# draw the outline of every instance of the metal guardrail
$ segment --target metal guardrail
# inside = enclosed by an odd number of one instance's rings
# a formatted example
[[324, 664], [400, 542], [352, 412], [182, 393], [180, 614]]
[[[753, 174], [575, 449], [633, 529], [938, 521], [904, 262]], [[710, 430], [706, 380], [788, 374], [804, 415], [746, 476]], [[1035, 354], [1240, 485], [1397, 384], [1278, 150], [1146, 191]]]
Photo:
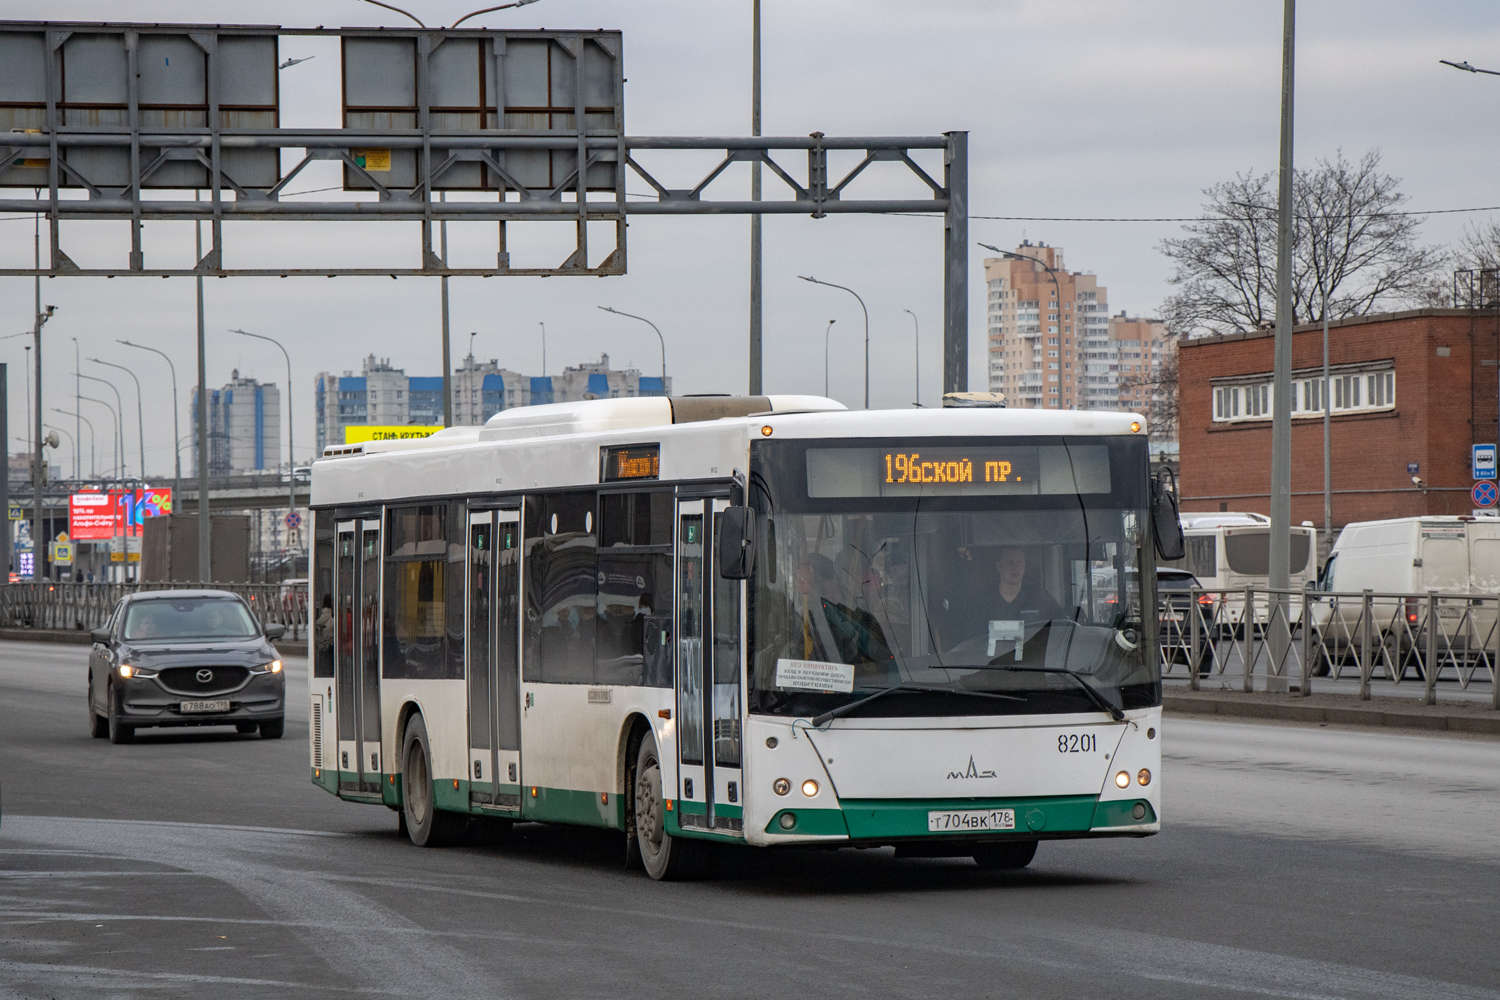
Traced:
[[1490, 683], [1490, 706], [1500, 710], [1500, 684], [1496, 681], [1500, 659], [1500, 595], [1471, 593], [1398, 593], [1279, 590], [1249, 587], [1239, 590], [1163, 591], [1160, 596], [1160, 646], [1164, 676], [1185, 670], [1191, 689], [1198, 690], [1203, 678], [1237, 676], [1244, 689], [1287, 690], [1295, 682], [1299, 695], [1310, 695], [1318, 677], [1334, 682], [1357, 678], [1360, 699], [1370, 700], [1372, 681], [1421, 686], [1425, 704], [1436, 704], [1439, 690], [1466, 692], [1475, 684]]
[[[85, 631], [104, 626], [117, 602], [129, 594], [153, 590], [181, 589], [184, 585], [171, 583], [76, 583], [44, 582], [0, 584], [0, 627]], [[289, 587], [277, 584], [214, 583], [201, 585], [205, 588], [228, 591], [244, 598], [263, 625], [280, 624], [286, 628], [285, 639], [294, 640], [307, 637], [307, 591], [305, 586]]]

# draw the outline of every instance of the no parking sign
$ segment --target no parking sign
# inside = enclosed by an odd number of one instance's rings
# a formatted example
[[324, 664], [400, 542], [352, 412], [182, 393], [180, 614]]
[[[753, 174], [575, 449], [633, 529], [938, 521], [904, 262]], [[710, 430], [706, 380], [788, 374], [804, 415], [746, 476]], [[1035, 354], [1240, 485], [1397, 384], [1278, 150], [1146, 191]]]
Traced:
[[1476, 482], [1471, 491], [1471, 496], [1476, 507], [1485, 508], [1493, 507], [1500, 496], [1500, 489], [1497, 489], [1496, 483], [1491, 481]]

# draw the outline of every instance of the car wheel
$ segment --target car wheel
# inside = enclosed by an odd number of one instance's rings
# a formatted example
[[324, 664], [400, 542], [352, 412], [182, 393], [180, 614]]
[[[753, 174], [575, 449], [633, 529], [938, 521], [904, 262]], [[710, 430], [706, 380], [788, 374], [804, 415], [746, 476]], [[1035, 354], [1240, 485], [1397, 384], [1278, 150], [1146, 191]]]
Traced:
[[91, 737], [98, 739], [107, 738], [109, 730], [107, 718], [99, 715], [94, 709], [92, 698], [92, 678], [90, 678], [87, 702]]
[[1036, 853], [1038, 842], [1034, 840], [986, 843], [977, 845], [973, 857], [980, 868], [988, 870], [1012, 870], [1024, 868], [1030, 864]]
[[412, 843], [420, 847], [440, 847], [452, 842], [464, 825], [464, 816], [437, 809], [431, 771], [431, 757], [425, 723], [421, 715], [414, 715], [407, 725], [402, 743], [402, 805], [408, 835]]
[[248, 734], [256, 732], [260, 725], [253, 722], [241, 722], [235, 724], [236, 732], [242, 734]]
[[696, 878], [706, 869], [706, 845], [702, 842], [670, 835], [664, 828], [665, 806], [662, 789], [660, 761], [653, 735], [647, 733], [644, 738], [637, 755], [634, 795], [635, 834], [643, 867], [653, 879], [669, 881]]
[[284, 732], [285, 721], [284, 716], [273, 720], [262, 721], [258, 725], [261, 739], [277, 739], [281, 738]]
[[124, 744], [133, 742], [135, 737], [135, 727], [124, 723], [120, 721], [113, 684], [107, 688], [108, 717], [107, 722], [107, 735], [111, 744]]

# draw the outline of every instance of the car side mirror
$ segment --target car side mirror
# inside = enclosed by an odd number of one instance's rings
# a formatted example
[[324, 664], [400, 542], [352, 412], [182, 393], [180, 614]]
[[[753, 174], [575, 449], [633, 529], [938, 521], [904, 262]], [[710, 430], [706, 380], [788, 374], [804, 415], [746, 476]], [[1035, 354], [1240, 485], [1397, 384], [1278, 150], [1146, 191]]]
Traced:
[[110, 631], [106, 628], [91, 629], [90, 636], [93, 643], [107, 644], [110, 638]]
[[285, 634], [286, 630], [285, 626], [280, 624], [269, 624], [264, 627], [264, 635], [269, 640], [274, 640], [280, 638]]
[[730, 506], [723, 511], [719, 518], [718, 558], [719, 574], [722, 578], [738, 580], [748, 579], [753, 573], [755, 561], [756, 522], [754, 512], [751, 508], [743, 506]]
[[1158, 555], [1164, 560], [1177, 560], [1185, 557], [1185, 537], [1181, 526], [1175, 478], [1170, 469], [1163, 469], [1163, 475], [1172, 475], [1172, 489], [1168, 488], [1162, 475], [1151, 480], [1151, 517]]

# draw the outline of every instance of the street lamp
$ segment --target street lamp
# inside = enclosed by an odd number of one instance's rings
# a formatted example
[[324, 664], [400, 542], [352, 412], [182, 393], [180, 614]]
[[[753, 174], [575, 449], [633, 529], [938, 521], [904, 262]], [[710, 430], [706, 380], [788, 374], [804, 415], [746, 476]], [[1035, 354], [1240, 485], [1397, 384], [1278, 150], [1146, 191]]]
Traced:
[[[105, 407], [109, 412], [112, 418], [111, 453], [111, 463], [115, 457], [115, 444], [118, 436], [119, 418], [115, 410], [107, 401], [94, 398], [80, 396], [78, 400], [96, 403]], [[120, 477], [123, 478], [123, 472]]]
[[[288, 427], [288, 465], [289, 513], [296, 510], [295, 494], [296, 472], [293, 431], [292, 371], [289, 354], [280, 342], [270, 337], [234, 328], [230, 332], [272, 343], [280, 349], [286, 361], [287, 371]], [[289, 534], [292, 528], [288, 525]]]
[[144, 463], [143, 404], [140, 384], [138, 379], [131, 370], [122, 365], [104, 361], [97, 358], [89, 358], [92, 362], [126, 371], [132, 378], [136, 385], [138, 397], [138, 426], [140, 469], [140, 474], [143, 481], [147, 477]]
[[836, 321], [835, 319], [830, 319], [825, 329], [825, 398], [829, 396], [829, 347], [831, 328]]
[[914, 324], [914, 363], [915, 373], [914, 390], [915, 394], [914, 405], [920, 409], [920, 335], [918, 318], [911, 309], [902, 309], [912, 317]]
[[145, 350], [159, 355], [167, 361], [171, 375], [174, 423], [173, 427], [174, 445], [174, 491], [173, 495], [174, 511], [177, 499], [181, 494], [181, 474], [180, 449], [182, 440], [179, 436], [178, 415], [179, 400], [175, 375], [175, 366], [169, 356], [160, 350], [131, 342], [127, 340], [117, 340], [123, 345]]
[[1477, 73], [1491, 75], [1500, 75], [1500, 71], [1489, 70], [1477, 68], [1470, 65], [1467, 61], [1455, 62], [1449, 60], [1439, 59], [1440, 63], [1454, 68], [1472, 73]]
[[862, 299], [852, 288], [820, 280], [810, 276], [797, 276], [802, 280], [812, 283], [840, 289], [848, 292], [858, 300], [864, 314], [865, 339], [864, 344], [864, 408], [868, 410], [870, 406], [869, 373], [869, 335], [868, 312]]
[[[81, 378], [101, 383], [111, 388], [117, 399], [115, 413], [118, 420], [116, 436], [117, 440], [119, 463], [119, 474], [121, 479], [128, 478], [128, 472], [125, 461], [123, 440], [124, 426], [123, 415], [124, 411], [122, 399], [116, 387], [109, 381], [98, 377], [74, 372]], [[85, 399], [88, 397], [79, 397]]]
[[1061, 329], [1061, 317], [1062, 299], [1059, 285], [1055, 270], [1043, 260], [1004, 250], [988, 244], [978, 243], [977, 245], [1008, 258], [1038, 264], [1045, 268], [1054, 285], [1054, 289], [1059, 320], [1059, 334]]
[[661, 352], [663, 389], [665, 392], [666, 367], [665, 346], [664, 339], [658, 327], [651, 321], [643, 317], [631, 314], [606, 306], [598, 306], [597, 308], [610, 313], [638, 320], [647, 324], [655, 331], [661, 344]]
[[97, 472], [95, 449], [95, 442], [96, 434], [91, 422], [88, 418], [82, 416], [80, 412], [74, 411], [67, 411], [57, 408], [52, 408], [53, 412], [74, 417], [76, 421], [81, 421], [82, 426], [87, 426], [90, 433], [90, 460], [91, 478], [95, 477]]

